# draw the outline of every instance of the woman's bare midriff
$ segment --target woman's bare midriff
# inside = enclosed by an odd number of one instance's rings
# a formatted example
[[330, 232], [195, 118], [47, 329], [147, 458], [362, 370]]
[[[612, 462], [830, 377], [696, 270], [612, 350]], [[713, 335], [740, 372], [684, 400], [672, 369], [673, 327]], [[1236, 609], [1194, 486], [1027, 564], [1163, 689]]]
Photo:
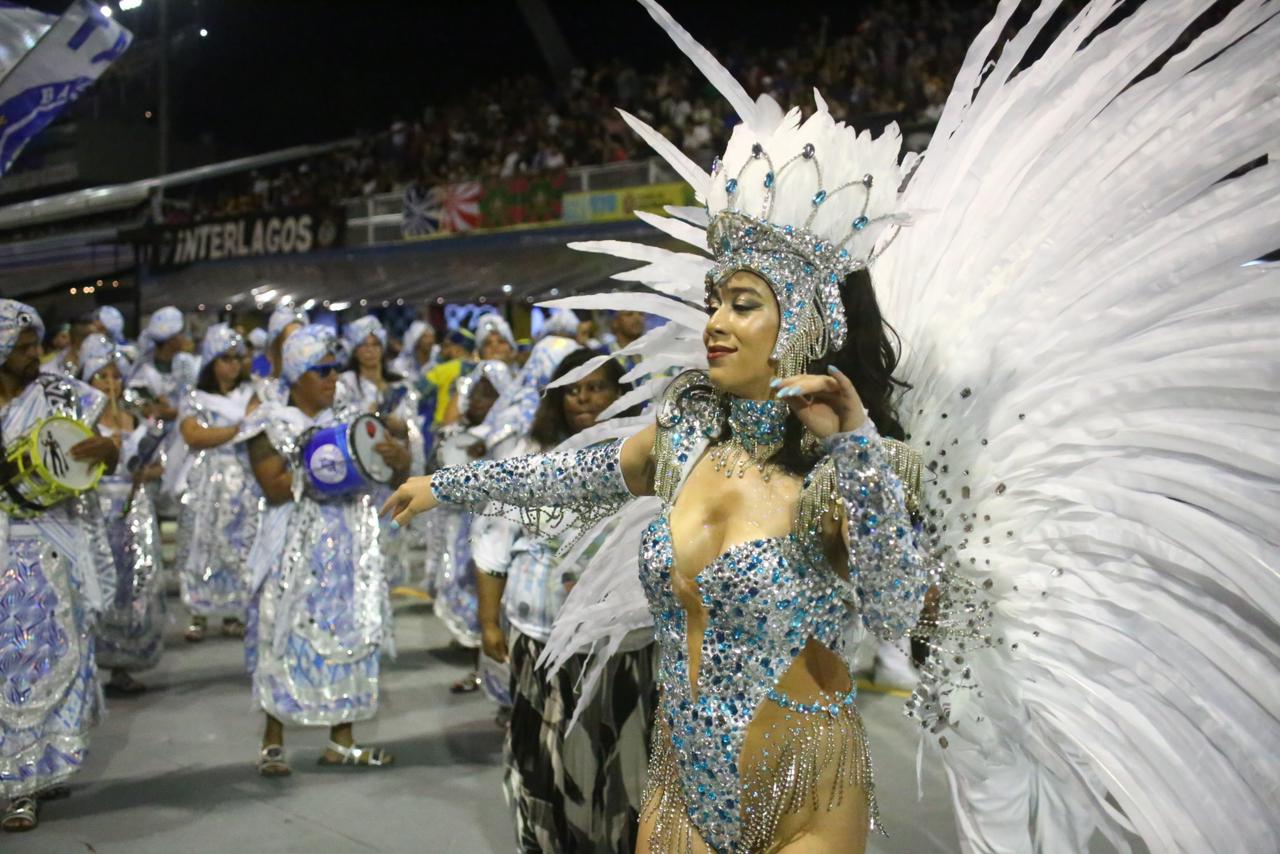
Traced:
[[[786, 536], [793, 530], [802, 479], [773, 470], [767, 482], [757, 468], [749, 467], [743, 477], [725, 477], [705, 455], [691, 472], [669, 514], [673, 547], [672, 588], [686, 615], [688, 667], [692, 697], [696, 695], [707, 616], [696, 580], [697, 574], [731, 548], [753, 540]], [[780, 820], [770, 852], [862, 852], [865, 843], [867, 808], [862, 793], [850, 792], [838, 811], [808, 809], [785, 815]], [[842, 659], [823, 645], [810, 639], [775, 687], [798, 703], [813, 703], [850, 690], [853, 679]], [[759, 705], [746, 731], [738, 763], [744, 780], [764, 759], [774, 734], [796, 715], [767, 699]], [[652, 817], [642, 816], [638, 851], [652, 851]], [[694, 839], [694, 852], [711, 851], [700, 839]], [[664, 727], [658, 726], [654, 737], [670, 738]], [[825, 774], [835, 786], [835, 768], [828, 768]], [[656, 790], [650, 798], [662, 796]]]

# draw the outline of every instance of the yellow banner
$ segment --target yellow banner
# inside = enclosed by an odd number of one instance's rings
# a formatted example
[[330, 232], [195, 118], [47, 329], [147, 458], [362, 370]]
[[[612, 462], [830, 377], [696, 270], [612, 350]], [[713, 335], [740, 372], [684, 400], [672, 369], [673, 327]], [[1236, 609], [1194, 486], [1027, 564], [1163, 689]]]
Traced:
[[613, 190], [571, 193], [564, 194], [562, 204], [562, 219], [566, 222], [593, 222], [628, 219], [635, 211], [660, 212], [665, 205], [690, 205], [695, 203], [693, 191], [686, 183], [674, 182]]

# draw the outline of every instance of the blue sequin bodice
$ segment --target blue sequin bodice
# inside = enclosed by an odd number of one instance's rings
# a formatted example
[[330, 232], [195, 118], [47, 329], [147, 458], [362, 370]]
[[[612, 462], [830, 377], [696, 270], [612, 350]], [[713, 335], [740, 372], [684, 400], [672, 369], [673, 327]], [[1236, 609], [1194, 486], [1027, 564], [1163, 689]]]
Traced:
[[842, 629], [852, 617], [818, 543], [801, 541], [795, 534], [746, 542], [730, 548], [702, 569], [695, 578], [707, 619], [695, 692], [691, 690], [688, 657], [687, 617], [674, 592], [672, 582], [674, 558], [668, 514], [662, 514], [649, 525], [642, 538], [640, 568], [659, 647], [659, 682], [663, 687], [659, 712], [671, 733], [672, 744], [693, 820], [716, 850], [731, 850], [739, 836], [739, 753], [754, 712], [801, 653], [810, 638], [838, 652], [842, 649]]

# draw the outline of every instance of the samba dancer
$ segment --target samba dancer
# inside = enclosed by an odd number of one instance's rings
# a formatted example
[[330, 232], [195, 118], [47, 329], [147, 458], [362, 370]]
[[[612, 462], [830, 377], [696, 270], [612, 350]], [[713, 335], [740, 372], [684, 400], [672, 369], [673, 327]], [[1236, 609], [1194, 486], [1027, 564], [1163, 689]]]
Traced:
[[[573, 590], [600, 594], [565, 602], [563, 649], [609, 638], [641, 617], [632, 592], [641, 581], [661, 648], [660, 732], [639, 843], [646, 851], [861, 851], [873, 808], [865, 745], [848, 686], [851, 645], [860, 623], [885, 640], [907, 633], [930, 650], [907, 706], [931, 758], [947, 770], [964, 850], [1080, 852], [1101, 836], [1124, 848], [1136, 833], [1151, 851], [1276, 851], [1275, 767], [1262, 762], [1280, 730], [1276, 703], [1258, 693], [1277, 666], [1276, 530], [1280, 530], [1274, 438], [1279, 427], [1277, 266], [1260, 259], [1274, 250], [1280, 188], [1271, 111], [1280, 78], [1280, 31], [1273, 3], [1242, 2], [1207, 27], [1197, 3], [1135, 3], [1117, 23], [1114, 2], [1088, 2], [1055, 32], [1056, 4], [1001, 3], [967, 53], [925, 153], [903, 155], [896, 125], [876, 137], [838, 123], [816, 91], [812, 112], [749, 96], [732, 75], [652, 0], [642, 3], [742, 119], [709, 174], [635, 116], [622, 115], [689, 184], [705, 207], [649, 220], [664, 233], [708, 248], [710, 257], [613, 240], [574, 246], [644, 262], [620, 276], [657, 292], [576, 298], [590, 308], [633, 308], [638, 297], [672, 321], [672, 335], [651, 354], [694, 368], [668, 386], [652, 425], [604, 455], [593, 449], [438, 473], [396, 496], [402, 519], [441, 500], [567, 505], [598, 513], [606, 486], [622, 502], [635, 492], [656, 492], [663, 510], [643, 532], [638, 579], [606, 544]], [[912, 532], [907, 507], [925, 512], [929, 542]], [[879, 434], [915, 437], [927, 459]], [[688, 302], [706, 295], [706, 318], [688, 312]], [[884, 319], [902, 336], [902, 365]]]
[[160, 438], [145, 420], [134, 415], [122, 400], [124, 380], [130, 366], [115, 342], [101, 333], [88, 336], [80, 350], [81, 378], [103, 394], [108, 402], [96, 424], [98, 432], [113, 439], [118, 445], [123, 470], [101, 477], [96, 491], [106, 525], [115, 569], [115, 596], [105, 603], [97, 628], [96, 658], [98, 666], [110, 670], [110, 680], [103, 686], [108, 696], [140, 694], [146, 687], [131, 675], [157, 665], [163, 648], [164, 606], [163, 564], [160, 546], [160, 533], [153, 492], [164, 468], [154, 454]]
[[471, 333], [461, 328], [449, 331], [439, 348], [439, 360], [425, 372], [424, 377], [433, 389], [436, 404], [432, 420], [433, 427], [457, 421], [459, 413], [456, 405], [451, 406], [452, 392], [456, 380], [470, 371], [474, 365], [473, 357], [474, 339]]
[[[434, 597], [434, 610], [459, 646], [479, 652], [480, 630], [477, 612], [476, 576], [471, 561], [470, 532], [473, 514], [460, 508], [447, 508], [444, 513], [426, 519], [425, 583], [429, 594]], [[452, 398], [461, 411], [460, 420], [439, 427], [433, 460], [434, 468], [481, 458], [486, 454], [483, 437], [477, 432], [496, 403], [514, 382], [510, 367], [504, 362], [494, 360], [479, 363], [472, 372], [456, 380]], [[451, 693], [469, 693], [480, 689], [478, 663], [471, 673], [451, 685]]]
[[[310, 429], [348, 424], [358, 411], [335, 400], [341, 349], [328, 327], [309, 324], [291, 335], [282, 347], [281, 374], [289, 389], [288, 403], [265, 401], [249, 418], [238, 440], [247, 442], [255, 477], [269, 503], [251, 557], [253, 599], [245, 648], [255, 699], [267, 716], [257, 770], [266, 777], [291, 774], [284, 750], [284, 723], [329, 727], [329, 744], [319, 762], [326, 765], [383, 766], [393, 759], [385, 750], [355, 744], [352, 723], [373, 717], [379, 705], [379, 655], [384, 646], [392, 652], [391, 613], [379, 542], [380, 524], [369, 494], [324, 495], [317, 490], [300, 464], [300, 445]], [[408, 468], [409, 451], [392, 439], [374, 448], [402, 480]]]
[[[114, 575], [99, 508], [89, 497], [70, 497], [36, 515], [16, 512], [15, 504], [0, 520], [5, 567], [0, 576], [0, 795], [10, 800], [0, 824], [6, 831], [28, 831], [37, 825], [37, 797], [64, 782], [84, 764], [88, 749], [88, 731], [98, 712], [98, 686], [95, 673], [93, 623], [105, 600], [114, 594], [108, 585]], [[33, 307], [11, 300], [0, 298], [0, 437], [10, 452], [49, 416], [66, 415], [87, 426], [94, 423], [105, 405], [103, 394], [73, 378], [40, 374], [41, 319]], [[100, 464], [113, 471], [119, 450], [112, 439], [94, 434], [65, 451], [78, 464]]]
[[255, 376], [254, 382], [255, 390], [254, 399], [249, 406], [250, 412], [261, 403], [269, 401], [282, 402], [288, 399], [288, 386], [281, 380], [282, 364], [282, 349], [289, 336], [310, 322], [308, 313], [291, 305], [280, 305], [272, 313], [268, 321], [266, 352], [270, 365], [270, 372], [263, 376]]
[[[347, 324], [344, 337], [351, 354], [348, 370], [339, 377], [340, 389], [358, 410], [379, 415], [392, 435], [406, 444], [409, 452], [408, 475], [419, 475], [425, 472], [424, 447], [417, 392], [412, 382], [388, 369], [385, 357], [386, 330], [376, 317], [369, 315]], [[408, 582], [413, 526], [405, 531], [392, 530], [387, 519], [383, 525], [381, 542], [385, 575], [391, 585]], [[373, 500], [379, 507], [391, 493], [389, 488], [379, 485], [372, 491]]]
[[141, 357], [127, 381], [127, 388], [143, 391], [150, 398], [143, 410], [147, 417], [171, 420], [177, 417], [177, 396], [179, 391], [172, 369], [173, 358], [189, 348], [189, 340], [186, 335], [186, 318], [180, 310], [172, 306], [166, 306], [153, 313], [140, 337]]
[[73, 378], [79, 378], [78, 360], [80, 347], [87, 336], [94, 331], [95, 322], [93, 314], [83, 314], [73, 319], [67, 327], [68, 333], [66, 345], [43, 362], [40, 369], [42, 373], [60, 374]]
[[[620, 854], [633, 851], [656, 700], [655, 661], [652, 631], [638, 629], [610, 656], [602, 678], [603, 689], [594, 692], [579, 711], [579, 683], [587, 657], [578, 654], [550, 676], [538, 665], [556, 617], [576, 579], [576, 561], [561, 561], [555, 553], [560, 543], [544, 540], [515, 520], [482, 515], [472, 530], [472, 550], [476, 567], [483, 654], [499, 662], [510, 659], [512, 708], [504, 749], [504, 788], [516, 814], [516, 840], [521, 851], [567, 851]], [[539, 406], [529, 436], [517, 440], [512, 452], [525, 455], [549, 450], [595, 423], [598, 416], [622, 395], [622, 366], [611, 358], [576, 382], [548, 389]], [[564, 358], [553, 377], [555, 381], [588, 364], [598, 353], [580, 349]]]
[[244, 421], [253, 385], [243, 381], [242, 356], [244, 349], [242, 337], [223, 322], [210, 327], [201, 344], [200, 368], [196, 385], [181, 401], [179, 432], [187, 453], [172, 464], [178, 466], [172, 492], [181, 496], [179, 531], [183, 541], [179, 569], [183, 602], [192, 616], [184, 638], [193, 643], [204, 639], [209, 617], [222, 616], [221, 633], [228, 637], [242, 637], [249, 596], [248, 553], [254, 543], [263, 503], [241, 449], [234, 441]]

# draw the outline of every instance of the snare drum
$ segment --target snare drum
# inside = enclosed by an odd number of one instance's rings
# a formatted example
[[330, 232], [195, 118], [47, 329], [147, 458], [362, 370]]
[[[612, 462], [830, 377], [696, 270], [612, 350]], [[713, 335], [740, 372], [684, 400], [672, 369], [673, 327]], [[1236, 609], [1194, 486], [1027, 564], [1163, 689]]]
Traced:
[[365, 491], [375, 484], [389, 484], [394, 473], [374, 447], [388, 439], [387, 426], [375, 416], [367, 414], [357, 417], [349, 424], [339, 424], [313, 430], [304, 438], [302, 462], [314, 491], [322, 498], [337, 497], [359, 491]]
[[96, 435], [89, 427], [74, 419], [64, 416], [52, 416], [37, 423], [11, 445], [6, 454], [5, 475], [7, 479], [0, 491], [0, 509], [15, 518], [32, 518], [69, 499], [95, 487], [105, 468], [102, 462], [79, 461], [72, 458], [70, 449], [82, 441]]

